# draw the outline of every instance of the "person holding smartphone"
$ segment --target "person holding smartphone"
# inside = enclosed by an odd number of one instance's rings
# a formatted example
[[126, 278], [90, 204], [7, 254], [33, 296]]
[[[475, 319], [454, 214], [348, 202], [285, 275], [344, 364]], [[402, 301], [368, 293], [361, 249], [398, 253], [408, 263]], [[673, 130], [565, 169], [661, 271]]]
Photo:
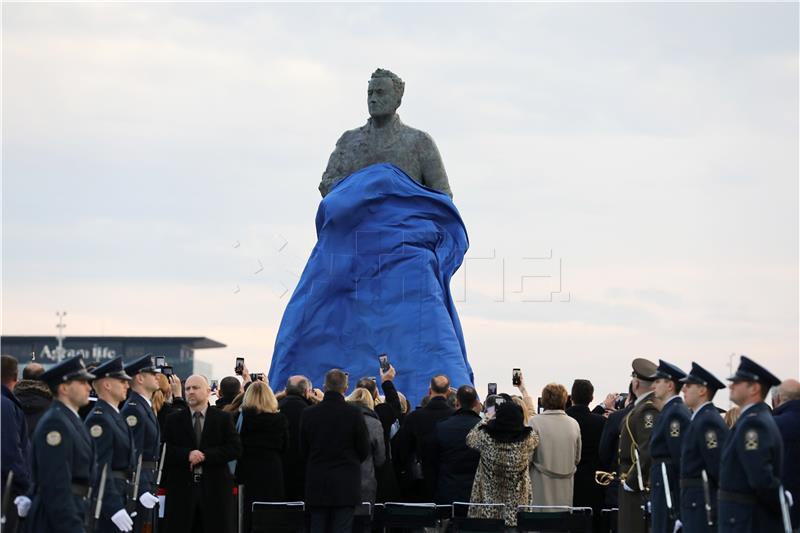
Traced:
[[522, 401], [520, 406], [523, 407], [525, 421], [526, 425], [528, 421], [537, 411], [533, 399], [529, 394], [526, 387], [521, 369], [512, 369], [512, 385], [518, 389], [520, 393]]

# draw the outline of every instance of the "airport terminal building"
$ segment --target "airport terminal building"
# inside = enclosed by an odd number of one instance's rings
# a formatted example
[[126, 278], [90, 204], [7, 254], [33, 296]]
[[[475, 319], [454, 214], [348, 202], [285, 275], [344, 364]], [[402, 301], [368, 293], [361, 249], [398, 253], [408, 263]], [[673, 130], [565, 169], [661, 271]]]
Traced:
[[165, 356], [166, 363], [172, 366], [175, 374], [184, 379], [193, 373], [209, 374], [210, 365], [195, 361], [194, 354], [196, 349], [217, 348], [225, 348], [223, 344], [205, 337], [148, 337], [82, 336], [67, 337], [63, 341], [63, 355], [59, 358], [58, 342], [55, 336], [0, 336], [0, 350], [3, 355], [13, 356], [19, 361], [20, 369], [33, 360], [47, 367], [54, 365], [61, 359], [82, 355], [87, 365], [96, 365], [118, 356], [122, 355], [126, 364], [136, 358], [148, 354]]

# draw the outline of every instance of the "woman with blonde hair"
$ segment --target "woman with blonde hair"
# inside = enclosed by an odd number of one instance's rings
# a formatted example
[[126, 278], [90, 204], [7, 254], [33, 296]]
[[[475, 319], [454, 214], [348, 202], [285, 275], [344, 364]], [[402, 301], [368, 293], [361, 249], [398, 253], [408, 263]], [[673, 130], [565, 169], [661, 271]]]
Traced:
[[[242, 419], [240, 432], [243, 452], [236, 465], [236, 477], [239, 484], [244, 486], [245, 509], [251, 509], [253, 501], [284, 501], [284, 481], [282, 465], [282, 454], [286, 449], [289, 437], [288, 422], [284, 415], [278, 412], [278, 403], [272, 390], [266, 382], [255, 381], [245, 391], [241, 405]], [[250, 531], [251, 513], [244, 513], [244, 531]]]
[[383, 427], [378, 415], [374, 412], [375, 403], [371, 392], [365, 388], [356, 388], [347, 399], [348, 403], [354, 404], [361, 408], [367, 426], [370, 444], [370, 452], [367, 458], [361, 463], [361, 501], [376, 502], [377, 486], [376, 469], [380, 468], [386, 461]]
[[188, 409], [188, 406], [182, 397], [182, 389], [180, 379], [175, 375], [168, 376], [156, 373], [159, 389], [154, 393], [151, 401], [159, 424], [162, 439], [166, 433], [166, 420], [169, 415], [181, 409]]

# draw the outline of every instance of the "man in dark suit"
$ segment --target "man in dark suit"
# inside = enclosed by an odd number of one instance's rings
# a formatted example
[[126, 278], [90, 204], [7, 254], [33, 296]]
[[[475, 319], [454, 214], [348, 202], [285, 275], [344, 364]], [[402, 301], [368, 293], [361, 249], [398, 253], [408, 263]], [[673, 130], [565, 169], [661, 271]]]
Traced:
[[451, 504], [455, 501], [460, 502], [469, 502], [475, 475], [480, 459], [480, 453], [466, 445], [466, 436], [480, 421], [481, 406], [476, 390], [467, 384], [459, 388], [456, 393], [456, 412], [451, 416], [438, 422], [435, 428], [435, 463], [438, 467], [437, 478], [437, 486], [434, 502], [441, 504]]
[[185, 395], [189, 409], [181, 410], [172, 414], [167, 418], [165, 439], [166, 447], [166, 458], [162, 481], [166, 491], [166, 531], [173, 533], [215, 533], [231, 531], [233, 527], [233, 491], [234, 481], [227, 462], [239, 458], [242, 448], [239, 436], [235, 429], [231, 415], [208, 404], [210, 389], [207, 379], [200, 375], [192, 375], [185, 382]]
[[567, 414], [578, 422], [581, 435], [581, 458], [574, 477], [573, 505], [580, 507], [591, 507], [593, 511], [594, 528], [599, 531], [600, 527], [601, 510], [603, 505], [603, 491], [601, 486], [595, 482], [595, 472], [600, 469], [599, 448], [600, 440], [606, 420], [603, 416], [590, 412], [589, 405], [593, 399], [594, 388], [590, 380], [576, 379], [573, 384], [571, 394], [573, 405], [566, 410]]
[[[436, 487], [436, 467], [434, 453], [435, 426], [437, 422], [451, 415], [456, 411], [448, 405], [447, 398], [450, 392], [449, 378], [443, 374], [432, 377], [429, 391], [430, 399], [426, 406], [408, 414], [393, 441], [393, 453], [396, 464], [408, 473], [407, 496], [410, 501], [433, 502]], [[417, 463], [421, 463], [421, 477], [419, 467]]]
[[[789, 508], [793, 530], [800, 530], [800, 455], [795, 451], [800, 449], [800, 381], [789, 379], [782, 382], [773, 396], [773, 401], [777, 395], [777, 405], [773, 412], [773, 416], [782, 436], [784, 450], [788, 452], [784, 457], [784, 466], [781, 477], [785, 489], [791, 493], [795, 504]], [[793, 449], [796, 453], [790, 453]]]
[[370, 448], [369, 435], [362, 411], [357, 407], [346, 403], [344, 396], [348, 385], [347, 374], [340, 369], [332, 369], [325, 375], [324, 396], [320, 403], [303, 411], [300, 430], [300, 453], [306, 460], [305, 501], [310, 511], [310, 532], [315, 533], [332, 532], [351, 533], [355, 506], [361, 503], [361, 463], [369, 456]]
[[305, 464], [304, 459], [300, 454], [299, 438], [300, 434], [300, 422], [303, 411], [312, 405], [311, 396], [311, 383], [305, 376], [297, 375], [290, 377], [287, 381], [285, 389], [285, 395], [279, 402], [279, 410], [287, 419], [289, 426], [289, 440], [283, 456], [283, 468], [285, 495], [287, 501], [303, 501], [305, 494], [304, 488], [305, 476]]

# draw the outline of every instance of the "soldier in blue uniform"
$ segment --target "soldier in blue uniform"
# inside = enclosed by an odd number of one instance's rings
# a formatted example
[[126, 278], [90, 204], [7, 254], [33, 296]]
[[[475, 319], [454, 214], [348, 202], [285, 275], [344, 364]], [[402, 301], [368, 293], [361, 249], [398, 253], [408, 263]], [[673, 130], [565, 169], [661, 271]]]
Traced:
[[650, 454], [653, 461], [650, 474], [651, 486], [652, 533], [672, 533], [679, 514], [679, 467], [683, 437], [690, 418], [690, 413], [679, 394], [683, 385], [681, 380], [687, 375], [675, 365], [660, 359], [654, 378], [654, 396], [660, 413], [653, 429], [650, 440]]
[[[120, 414], [117, 406], [125, 400], [131, 378], [124, 372], [122, 357], [117, 357], [95, 368], [93, 372], [96, 377], [92, 384], [98, 399], [85, 420], [85, 424], [95, 443], [97, 468], [99, 472], [106, 466], [107, 475], [100, 519], [96, 526], [96, 531], [100, 533], [111, 533], [132, 531], [133, 521], [126, 509], [130, 494], [128, 487], [131, 472], [135, 465], [131, 430]], [[98, 494], [99, 487], [95, 487], [95, 494]]]
[[[692, 412], [690, 423], [684, 435], [681, 453], [680, 472], [680, 517], [684, 533], [708, 533], [716, 530], [717, 502], [717, 490], [719, 483], [721, 451], [727, 439], [729, 431], [722, 417], [712, 401], [716, 391], [725, 388], [724, 383], [694, 361], [690, 373], [681, 380], [684, 384], [683, 391], [685, 402]], [[706, 482], [703, 478], [704, 471], [706, 476]]]
[[141, 456], [142, 464], [138, 492], [135, 496], [138, 500], [136, 515], [134, 522], [134, 531], [140, 533], [144, 524], [153, 524], [154, 520], [152, 509], [159, 500], [155, 495], [157, 489], [155, 485], [160, 449], [160, 438], [158, 421], [151, 402], [152, 395], [159, 387], [156, 368], [153, 356], [147, 355], [133, 361], [125, 367], [125, 372], [131, 376], [130, 395], [121, 410], [121, 415], [132, 430], [136, 460]]
[[78, 409], [88, 403], [90, 388], [89, 381], [95, 377], [88, 372], [82, 359], [78, 356], [66, 360], [42, 374], [39, 379], [46, 383], [52, 391], [54, 400], [37, 425], [32, 438], [33, 453], [32, 466], [34, 489], [29, 517], [25, 526], [28, 533], [84, 533], [90, 490], [90, 484], [94, 474], [94, 447], [91, 437], [79, 417]]
[[781, 486], [780, 475], [782, 467], [784, 450], [779, 430], [765, 401], [771, 387], [779, 384], [780, 380], [766, 369], [746, 356], [742, 356], [737, 372], [730, 379], [730, 400], [741, 408], [740, 415], [722, 450], [720, 467], [719, 506], [719, 533], [744, 532], [762, 533], [783, 531], [781, 516]]

